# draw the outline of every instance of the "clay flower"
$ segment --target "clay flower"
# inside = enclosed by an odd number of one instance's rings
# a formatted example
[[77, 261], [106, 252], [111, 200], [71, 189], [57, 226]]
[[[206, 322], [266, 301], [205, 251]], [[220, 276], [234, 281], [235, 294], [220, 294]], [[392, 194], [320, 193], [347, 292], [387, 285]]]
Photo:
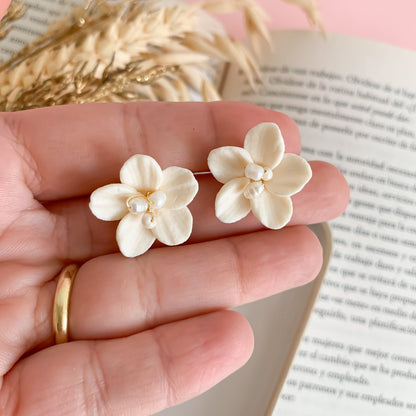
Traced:
[[178, 167], [170, 167], [162, 171], [157, 162], [151, 157], [144, 155], [135, 155], [126, 161], [120, 172], [121, 184], [110, 184], [97, 189], [92, 193], [89, 206], [92, 212], [97, 218], [107, 221], [121, 220], [118, 226], [116, 236], [121, 253], [127, 257], [135, 257], [147, 251], [156, 239], [169, 246], [181, 244], [189, 238], [192, 230], [193, 218], [187, 206], [194, 198], [198, 190], [198, 184], [191, 171]]
[[217, 148], [210, 152], [208, 159], [209, 168], [216, 179], [224, 185], [217, 195], [215, 205], [216, 216], [224, 223], [233, 223], [245, 217], [251, 210], [264, 226], [273, 229], [279, 229], [285, 226], [289, 221], [293, 212], [291, 197], [302, 189], [312, 176], [311, 168], [305, 159], [294, 154], [285, 154], [285, 145], [279, 127], [273, 123], [261, 123], [250, 130], [245, 137], [244, 148], [229, 146]]

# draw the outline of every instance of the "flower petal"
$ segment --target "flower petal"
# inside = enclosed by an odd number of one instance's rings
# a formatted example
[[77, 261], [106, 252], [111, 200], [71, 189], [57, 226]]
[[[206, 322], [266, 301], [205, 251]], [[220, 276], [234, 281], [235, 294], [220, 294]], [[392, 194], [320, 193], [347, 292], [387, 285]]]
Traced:
[[164, 192], [167, 197], [166, 201], [163, 207], [165, 209], [178, 209], [187, 206], [194, 198], [198, 191], [199, 185], [192, 172], [188, 169], [177, 167], [169, 167], [162, 172], [163, 178], [159, 190]]
[[312, 171], [308, 162], [300, 156], [293, 154], [285, 154], [281, 162], [273, 171], [273, 176], [271, 180], [265, 182], [266, 188], [272, 193], [282, 196], [290, 196], [300, 191], [312, 177]]
[[218, 181], [224, 184], [233, 179], [245, 176], [245, 169], [248, 164], [253, 162], [252, 161], [251, 157], [247, 150], [239, 147], [231, 146], [223, 146], [225, 147], [220, 147], [211, 151], [208, 157], [208, 165], [211, 172]]
[[152, 230], [146, 229], [143, 225], [142, 221], [143, 213], [139, 214], [127, 214], [119, 223], [116, 234], [118, 245], [122, 254], [127, 257], [136, 257], [146, 252], [151, 246], [155, 240], [155, 236], [153, 235]]
[[188, 240], [192, 230], [193, 220], [191, 213], [187, 207], [185, 207], [178, 209], [162, 209], [157, 212], [156, 220], [156, 224], [153, 230], [154, 234], [159, 241], [169, 246], [181, 244], [187, 240]]
[[284, 153], [285, 147], [281, 132], [278, 126], [274, 123], [262, 123], [249, 130], [245, 138], [244, 147], [250, 154], [254, 162], [260, 166], [267, 167], [272, 169], [278, 165], [282, 159]]
[[122, 184], [110, 184], [99, 188], [91, 194], [89, 206], [93, 214], [98, 218], [102, 220], [109, 221], [119, 220], [125, 216], [128, 212], [126, 202], [128, 198], [136, 193], [135, 188]]
[[144, 193], [157, 190], [161, 184], [162, 178], [162, 171], [159, 165], [152, 157], [145, 155], [134, 155], [125, 162], [120, 172], [120, 178], [122, 183], [132, 186], [142, 193]]
[[271, 229], [278, 229], [282, 228], [290, 221], [293, 211], [291, 199], [288, 197], [277, 196], [265, 190], [261, 195], [251, 200], [251, 208], [254, 214], [261, 222], [265, 226]]
[[245, 217], [250, 211], [250, 202], [244, 195], [244, 191], [250, 180], [247, 178], [237, 178], [228, 182], [221, 188], [216, 197], [215, 206], [216, 215], [219, 220], [225, 223], [234, 223]]

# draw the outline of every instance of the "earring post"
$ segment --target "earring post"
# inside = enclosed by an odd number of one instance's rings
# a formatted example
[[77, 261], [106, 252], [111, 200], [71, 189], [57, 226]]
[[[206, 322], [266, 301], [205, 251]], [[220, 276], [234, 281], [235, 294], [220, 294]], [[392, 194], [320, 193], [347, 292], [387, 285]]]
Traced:
[[197, 176], [202, 175], [211, 175], [211, 172], [209, 171], [202, 171], [200, 172], [191, 172], [195, 175], [199, 175]]

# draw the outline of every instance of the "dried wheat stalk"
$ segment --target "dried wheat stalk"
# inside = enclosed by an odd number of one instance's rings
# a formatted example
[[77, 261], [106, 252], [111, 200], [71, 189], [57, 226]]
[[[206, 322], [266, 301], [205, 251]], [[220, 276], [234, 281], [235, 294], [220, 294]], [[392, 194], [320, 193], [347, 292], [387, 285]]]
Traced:
[[8, 33], [12, 30], [12, 23], [21, 18], [25, 14], [24, 1], [15, 1], [11, 3], [6, 13], [0, 22], [0, 40], [6, 37]]
[[167, 7], [162, 2], [124, 0], [112, 5], [106, 0], [89, 0], [85, 6], [77, 8], [67, 17], [51, 26], [46, 34], [30, 45], [0, 67], [0, 111], [12, 111], [61, 104], [105, 101], [158, 100], [190, 100], [190, 90], [196, 90], [208, 101], [219, 99], [219, 95], [209, 77], [209, 71], [220, 63], [231, 62], [239, 66], [252, 86], [260, 73], [255, 61], [245, 46], [229, 37], [221, 26], [206, 14], [201, 14], [201, 10], [206, 12], [225, 13], [239, 11], [243, 13], [248, 34], [256, 50], [260, 41], [270, 42], [269, 34], [265, 24], [266, 15], [254, 0], [206, 1], [200, 5], [186, 3]]
[[285, 2], [297, 5], [299, 7], [303, 10], [307, 17], [311, 25], [314, 26], [324, 33], [325, 30], [321, 16], [320, 11], [317, 5], [316, 0], [284, 0]]

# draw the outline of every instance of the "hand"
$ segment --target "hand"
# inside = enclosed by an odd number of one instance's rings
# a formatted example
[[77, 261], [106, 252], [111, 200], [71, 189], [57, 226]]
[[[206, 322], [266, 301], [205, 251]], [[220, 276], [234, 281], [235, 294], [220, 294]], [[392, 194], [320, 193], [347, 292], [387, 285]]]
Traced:
[[[88, 210], [89, 194], [99, 186], [118, 181], [119, 168], [132, 154], [141, 153], [154, 157], [162, 167], [183, 166], [195, 172], [207, 170], [206, 157], [213, 148], [225, 145], [241, 146], [247, 129], [265, 120], [279, 124], [285, 139], [287, 152], [299, 153], [300, 137], [294, 122], [285, 115], [245, 104], [220, 102], [211, 104], [134, 103], [125, 105], [113, 104], [70, 106], [4, 114], [0, 118], [0, 405], [4, 415], [148, 415], [188, 399], [208, 389], [245, 363], [252, 351], [253, 341], [250, 327], [243, 317], [227, 309], [307, 283], [317, 275], [321, 265], [321, 248], [317, 240], [304, 224], [326, 221], [340, 214], [348, 202], [348, 188], [341, 174], [331, 164], [312, 162], [313, 178], [301, 192], [293, 197], [294, 215], [289, 226], [279, 231], [263, 230], [252, 215], [235, 224], [223, 225], [214, 216], [214, 197], [221, 185], [208, 175], [200, 178], [200, 191], [190, 207], [194, 217], [194, 231], [187, 245], [175, 247], [156, 247], [137, 259], [128, 259], [119, 254], [115, 240], [116, 223], [99, 222]], [[73, 286], [69, 325], [72, 342], [53, 346], [51, 315], [57, 275], [64, 265], [75, 262], [82, 264]]]

